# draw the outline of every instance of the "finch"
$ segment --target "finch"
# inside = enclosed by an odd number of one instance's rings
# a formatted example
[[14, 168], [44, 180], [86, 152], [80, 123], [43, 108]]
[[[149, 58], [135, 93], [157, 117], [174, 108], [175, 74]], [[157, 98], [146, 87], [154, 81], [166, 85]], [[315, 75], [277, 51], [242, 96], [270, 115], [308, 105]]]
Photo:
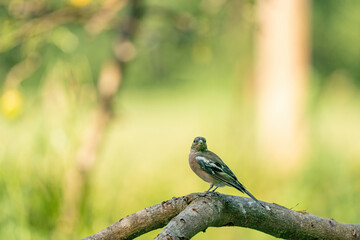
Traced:
[[212, 152], [207, 149], [206, 139], [203, 137], [196, 137], [192, 143], [191, 150], [189, 156], [189, 163], [191, 168], [200, 178], [209, 183], [210, 183], [210, 188], [204, 193], [208, 193], [215, 185], [215, 188], [211, 191], [213, 192], [219, 187], [228, 186], [236, 188], [239, 191], [248, 195], [260, 205], [265, 208], [265, 206], [258, 200], [239, 182], [237, 178], [227, 165], [223, 162], [219, 156]]

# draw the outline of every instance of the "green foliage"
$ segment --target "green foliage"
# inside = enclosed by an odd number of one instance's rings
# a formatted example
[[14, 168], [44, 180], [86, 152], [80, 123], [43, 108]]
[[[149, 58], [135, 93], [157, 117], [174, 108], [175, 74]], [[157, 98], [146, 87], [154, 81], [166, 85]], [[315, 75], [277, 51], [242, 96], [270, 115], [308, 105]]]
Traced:
[[312, 35], [312, 42], [313, 46], [312, 51], [312, 58], [314, 67], [322, 76], [323, 81], [336, 70], [343, 70], [351, 79], [355, 83], [359, 86], [360, 72], [358, 65], [360, 54], [360, 47], [358, 43], [360, 39], [360, 32], [357, 26], [360, 21], [360, 17], [357, 10], [360, 8], [360, 1], [347, 1], [340, 3], [335, 0], [330, 1], [312, 1], [313, 20]]
[[[256, 29], [254, 8], [257, 1], [204, 1], [168, 1], [150, 0], [144, 6], [145, 12], [134, 40], [135, 57], [124, 65], [123, 89], [115, 100], [115, 117], [105, 135], [94, 171], [90, 175], [90, 179], [73, 235], [74, 240], [96, 232], [122, 217], [172, 197], [205, 190], [208, 186], [192, 173], [186, 160], [193, 136], [201, 135], [207, 138], [210, 149], [219, 154], [254, 195], [262, 200], [277, 203], [344, 222], [359, 223], [360, 178], [358, 173], [360, 118], [358, 90], [353, 86], [360, 79], [359, 60], [358, 2], [312, 1], [312, 42], [313, 74], [310, 85], [311, 96], [307, 118], [309, 125], [309, 153], [292, 176], [269, 170], [268, 162], [258, 158], [254, 141], [255, 129], [248, 79], [252, 68], [254, 33]], [[93, 33], [87, 29], [91, 16], [99, 10], [103, 1], [58, 1], [6, 1], [0, 4], [0, 80], [2, 84], [0, 128], [1, 143], [0, 156], [0, 239], [57, 239], [56, 230], [63, 200], [66, 174], [72, 165], [93, 109], [98, 100], [96, 86], [102, 64], [115, 55], [114, 46], [128, 9], [118, 12], [107, 27], [98, 33]], [[274, 239], [266, 235], [252, 230], [236, 228], [208, 229], [205, 234], [200, 233], [193, 239]], [[51, 13], [62, 11], [84, 13], [58, 23], [56, 19], [44, 21]], [[220, 192], [239, 195], [236, 190], [225, 188]], [[138, 239], [150, 239], [158, 232], [152, 232]], [[17, 8], [26, 3], [29, 8]]]

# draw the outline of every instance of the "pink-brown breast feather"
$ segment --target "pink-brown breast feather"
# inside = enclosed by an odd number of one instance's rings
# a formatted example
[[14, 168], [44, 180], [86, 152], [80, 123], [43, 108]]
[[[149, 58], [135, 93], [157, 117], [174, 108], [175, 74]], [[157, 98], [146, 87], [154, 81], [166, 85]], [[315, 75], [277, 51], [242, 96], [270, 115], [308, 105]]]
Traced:
[[212, 183], [212, 185], [215, 181], [213, 177], [209, 174], [202, 170], [199, 165], [196, 161], [195, 156], [196, 158], [196, 152], [192, 151], [191, 151], [189, 155], [189, 163], [191, 168], [200, 178], [209, 183]]

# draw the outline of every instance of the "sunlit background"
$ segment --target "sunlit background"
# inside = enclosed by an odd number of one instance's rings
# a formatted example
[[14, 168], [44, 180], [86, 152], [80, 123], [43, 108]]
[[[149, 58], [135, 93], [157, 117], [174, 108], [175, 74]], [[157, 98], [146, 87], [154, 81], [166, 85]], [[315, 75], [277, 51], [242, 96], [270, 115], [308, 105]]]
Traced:
[[[360, 32], [360, 1], [246, 0], [185, 0], [179, 1], [141, 0], [5, 0], [0, 2], [0, 145], [0, 239], [78, 239], [95, 233], [130, 214], [168, 199], [206, 190], [208, 185], [196, 176], [188, 166], [188, 155], [193, 137], [206, 136], [209, 149], [220, 155], [242, 182], [258, 199], [343, 222], [356, 224], [360, 222]], [[275, 239], [254, 230], [236, 227], [208, 228], [206, 233], [199, 233], [193, 239]], [[222, 188], [221, 193], [244, 196], [235, 189]], [[158, 234], [159, 230], [141, 236], [137, 239], [151, 239]]]

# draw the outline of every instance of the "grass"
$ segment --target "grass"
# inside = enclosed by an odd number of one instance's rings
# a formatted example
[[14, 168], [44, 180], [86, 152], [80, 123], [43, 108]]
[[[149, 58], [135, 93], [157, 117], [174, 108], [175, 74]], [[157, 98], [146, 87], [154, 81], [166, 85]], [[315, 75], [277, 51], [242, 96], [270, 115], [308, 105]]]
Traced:
[[[208, 88], [199, 92], [192, 88], [152, 91], [136, 91], [125, 88], [117, 100], [116, 116], [109, 127], [94, 170], [91, 176], [89, 194], [74, 235], [77, 239], [96, 232], [129, 214], [171, 198], [205, 190], [208, 186], [192, 173], [186, 161], [192, 139], [196, 136], [206, 136], [210, 149], [219, 154], [228, 164], [252, 193], [261, 200], [272, 202], [344, 222], [358, 223], [360, 207], [357, 203], [360, 196], [360, 177], [358, 173], [360, 152], [357, 145], [360, 129], [360, 117], [356, 98], [348, 101], [345, 110], [338, 104], [333, 94], [322, 96], [320, 103], [309, 115], [309, 154], [292, 174], [278, 172], [271, 166], [271, 160], [258, 159], [254, 139], [254, 125], [247, 107], [239, 104], [228, 89]], [[21, 116], [15, 120], [0, 119], [0, 134], [2, 138], [2, 148], [0, 158], [0, 233], [1, 239], [48, 239], [54, 230], [62, 199], [62, 188], [67, 168], [71, 166], [74, 156], [90, 114], [90, 104], [73, 106], [74, 102], [65, 97], [61, 108], [55, 108], [55, 104], [47, 104], [47, 99], [29, 99]], [[228, 227], [219, 229], [211, 228], [204, 233], [200, 233], [193, 239], [275, 239], [267, 235], [248, 229]], [[222, 193], [240, 195], [235, 189], [223, 188]], [[151, 239], [160, 231], [155, 231], [138, 238]]]

